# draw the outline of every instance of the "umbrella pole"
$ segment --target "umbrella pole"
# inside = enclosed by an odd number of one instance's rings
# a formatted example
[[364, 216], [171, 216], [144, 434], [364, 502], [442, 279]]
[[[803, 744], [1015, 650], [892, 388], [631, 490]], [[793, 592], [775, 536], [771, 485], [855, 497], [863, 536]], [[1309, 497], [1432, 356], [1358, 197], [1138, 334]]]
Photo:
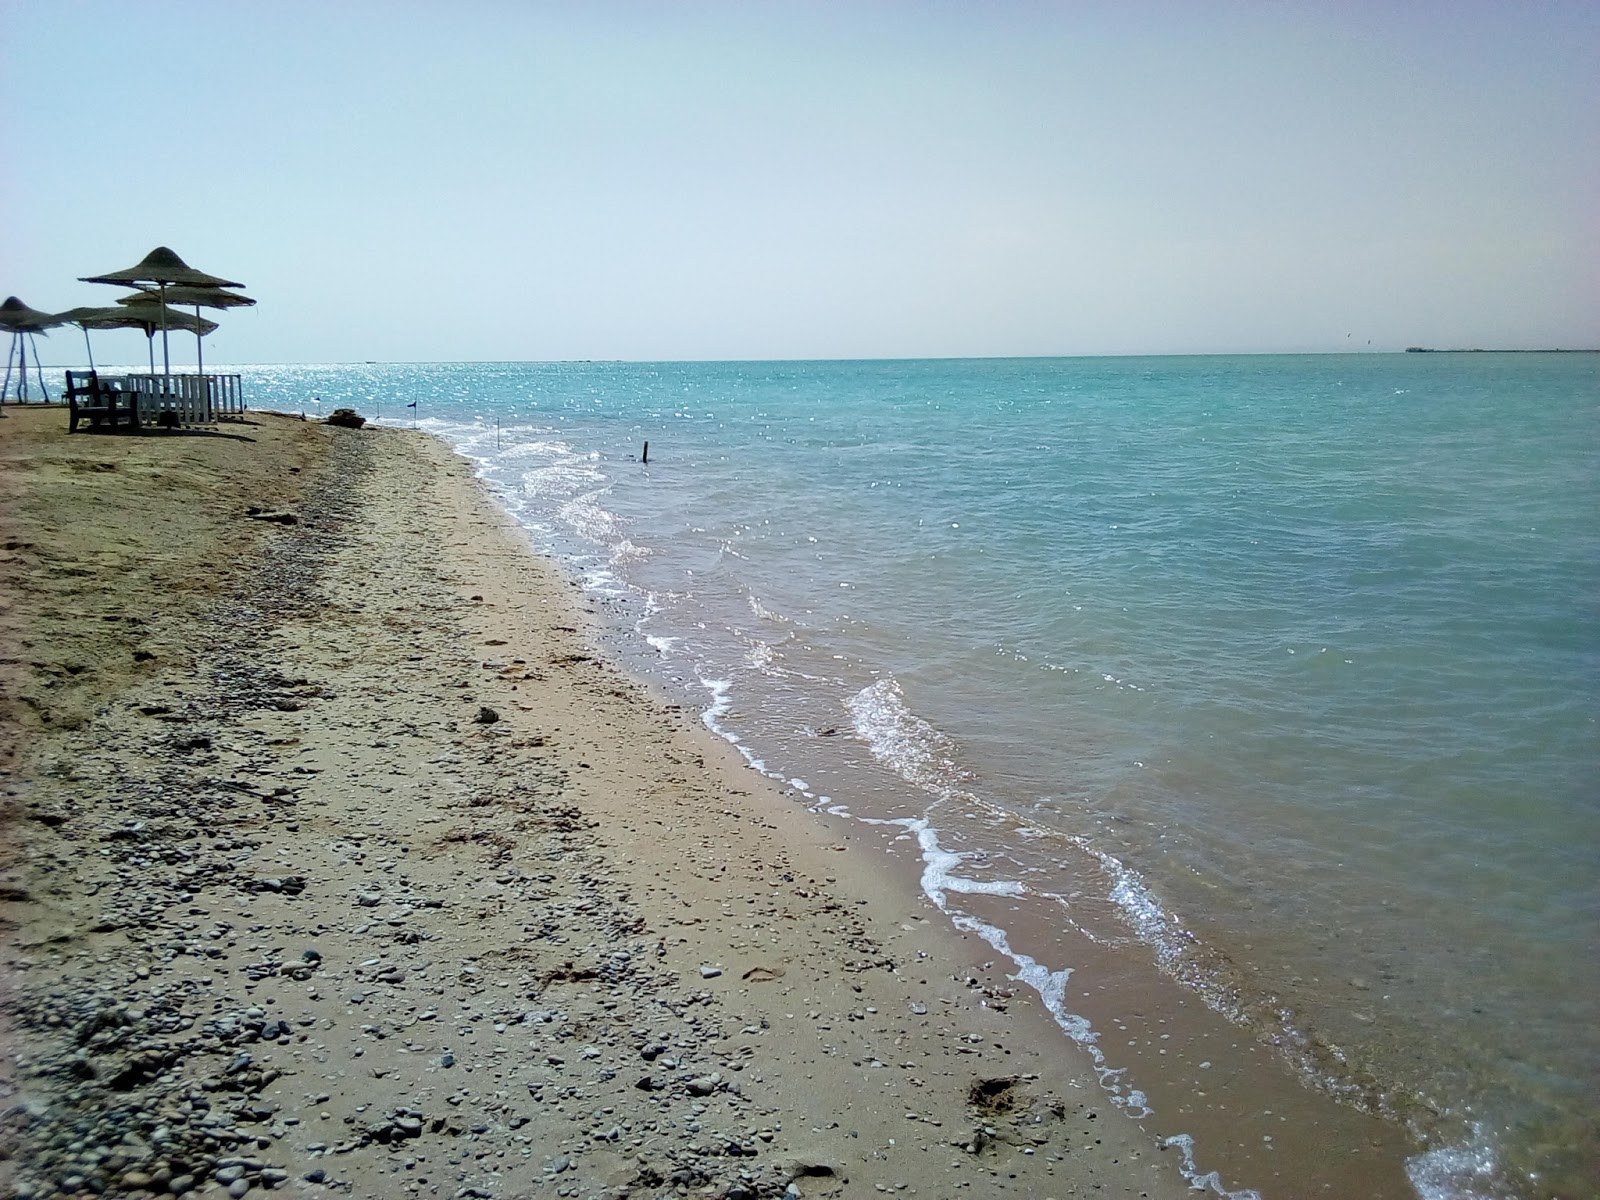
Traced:
[[34, 353], [35, 369], [43, 402], [49, 403], [48, 393], [42, 373], [42, 365], [37, 348], [36, 340], [33, 340], [33, 335], [29, 334], [29, 338], [32, 342]]
[[14, 336], [14, 341], [17, 347], [20, 372], [18, 402], [27, 403], [27, 384], [26, 357], [27, 345], [25, 335], [19, 331]]
[[159, 283], [161, 330], [163, 342], [163, 395], [164, 399], [170, 392], [170, 355], [166, 317], [165, 288], [165, 282]]
[[147, 352], [149, 367], [149, 372], [153, 378], [154, 373], [153, 356], [153, 348], [154, 326], [149, 326], [147, 334]]
[[83, 332], [85, 339], [86, 349], [91, 372], [96, 370], [92, 354], [92, 347], [87, 326], [82, 326]]
[[0, 390], [0, 406], [3, 406], [5, 399], [9, 392], [12, 370], [12, 363], [17, 353], [17, 340], [20, 335], [14, 332], [11, 346], [8, 349], [8, 354], [4, 386]]
[[195, 307], [197, 348], [197, 373], [204, 377], [203, 360], [202, 335], [200, 331], [200, 307], [197, 303]]

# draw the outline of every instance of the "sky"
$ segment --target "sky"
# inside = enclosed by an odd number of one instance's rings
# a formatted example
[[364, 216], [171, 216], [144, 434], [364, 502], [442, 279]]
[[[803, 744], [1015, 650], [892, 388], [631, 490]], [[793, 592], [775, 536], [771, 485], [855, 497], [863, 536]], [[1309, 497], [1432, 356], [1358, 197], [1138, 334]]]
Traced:
[[[243, 282], [259, 306], [218, 314], [207, 363], [624, 359], [657, 360], [1093, 355], [1600, 346], [1600, 1], [1087, 2], [565, 2], [353, 0], [0, 0], [0, 290], [45, 311], [114, 301], [116, 291], [77, 279], [130, 266], [163, 244], [197, 268]], [[97, 334], [97, 358], [142, 358], [138, 332]], [[69, 328], [40, 343], [46, 361], [69, 366], [83, 339]], [[174, 361], [193, 362], [193, 338], [173, 339]]]

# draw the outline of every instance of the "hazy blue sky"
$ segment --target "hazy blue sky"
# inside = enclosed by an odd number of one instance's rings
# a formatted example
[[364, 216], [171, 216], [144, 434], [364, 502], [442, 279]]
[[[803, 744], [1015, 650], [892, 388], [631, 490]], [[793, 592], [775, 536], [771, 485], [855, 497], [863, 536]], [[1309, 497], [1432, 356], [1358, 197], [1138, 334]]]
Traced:
[[[198, 267], [244, 281], [260, 307], [224, 315], [206, 354], [215, 361], [942, 356], [1600, 345], [1600, 3], [870, 3], [587, 3], [6, 0], [0, 7], [0, 132], [4, 234], [0, 289], [45, 310], [113, 300], [115, 291], [75, 279], [127, 266], [164, 243]], [[142, 357], [139, 334], [104, 333], [100, 357]], [[52, 334], [45, 359], [65, 362], [83, 343], [73, 329]], [[192, 337], [173, 344], [192, 363]]]

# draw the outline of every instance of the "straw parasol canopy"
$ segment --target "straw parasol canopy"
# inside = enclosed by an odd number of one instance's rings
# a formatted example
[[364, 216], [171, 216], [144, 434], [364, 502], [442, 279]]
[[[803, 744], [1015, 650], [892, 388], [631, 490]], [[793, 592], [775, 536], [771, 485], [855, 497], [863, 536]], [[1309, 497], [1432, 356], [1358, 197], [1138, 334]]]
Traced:
[[165, 320], [167, 328], [209, 334], [219, 327], [217, 323], [169, 306], [165, 314], [159, 313], [156, 306], [141, 306], [134, 308], [112, 307], [80, 307], [58, 314], [61, 323], [77, 325], [86, 329], [140, 328], [157, 331]]
[[177, 286], [209, 288], [243, 288], [244, 284], [209, 274], [190, 267], [174, 252], [166, 247], [158, 247], [133, 267], [93, 277], [82, 277], [81, 281], [99, 283], [131, 285], [150, 283], [160, 287]]
[[[206, 287], [175, 285], [165, 289], [166, 304], [193, 306], [195, 319], [200, 321], [200, 307], [223, 309], [256, 305], [255, 300], [238, 292], [218, 287]], [[117, 303], [134, 309], [153, 308], [161, 303], [161, 293], [142, 290], [131, 295], [120, 297]], [[203, 374], [203, 351], [197, 335], [197, 373]]]
[[[206, 307], [222, 309], [256, 305], [255, 300], [238, 292], [219, 287], [206, 287], [175, 285], [167, 288], [165, 294], [168, 305]], [[152, 305], [160, 301], [160, 293], [142, 289], [134, 294], [118, 298], [117, 304], [128, 306]]]
[[[244, 284], [200, 271], [189, 266], [177, 254], [167, 247], [158, 247], [133, 267], [93, 277], [82, 277], [82, 281], [120, 285], [154, 284], [157, 288], [162, 312], [166, 307], [166, 291], [171, 286], [207, 288], [242, 288]], [[167, 340], [167, 325], [163, 323], [164, 376], [170, 376], [170, 358]]]
[[168, 307], [165, 314], [158, 313], [154, 305], [135, 307], [78, 307], [56, 315], [61, 324], [73, 324], [83, 330], [91, 368], [94, 364], [88, 333], [92, 329], [141, 329], [146, 334], [153, 375], [153, 336], [165, 320], [166, 328], [194, 332], [198, 338], [208, 335], [219, 327], [216, 323], [180, 310]]
[[0, 330], [13, 333], [41, 333], [64, 322], [56, 315], [43, 312], [31, 308], [15, 296], [10, 296], [0, 306]]
[[[12, 334], [12, 344], [8, 351], [4, 386], [0, 390], [0, 405], [4, 404], [4, 397], [10, 386], [12, 357], [16, 357], [20, 368], [19, 398], [26, 398], [27, 380], [26, 337], [44, 332], [62, 323], [57, 316], [31, 308], [15, 296], [9, 296], [0, 306], [0, 329]], [[41, 372], [39, 380], [41, 390], [48, 401]], [[35, 370], [40, 371], [36, 352], [35, 357]]]

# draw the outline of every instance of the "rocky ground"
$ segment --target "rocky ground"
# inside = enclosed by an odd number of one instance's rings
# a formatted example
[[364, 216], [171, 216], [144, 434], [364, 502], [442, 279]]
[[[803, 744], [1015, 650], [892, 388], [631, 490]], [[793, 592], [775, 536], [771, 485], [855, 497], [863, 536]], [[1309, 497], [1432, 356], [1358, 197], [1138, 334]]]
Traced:
[[[6, 546], [20, 568], [4, 591], [8, 702], [22, 736], [3, 781], [5, 844], [0, 870], [6, 1052], [0, 1071], [0, 1188], [13, 1195], [242, 1196], [260, 1190], [381, 1196], [761, 1197], [839, 1195], [1173, 1196], [1185, 1192], [1172, 1152], [1107, 1104], [1025, 995], [882, 871], [877, 848], [769, 786], [682, 713], [650, 697], [606, 659], [579, 593], [526, 551], [442, 446], [396, 430], [347, 431], [255, 417], [248, 446], [105, 437], [46, 442], [39, 455], [116, 463], [15, 482]], [[50, 501], [54, 488], [161, 472], [175, 451], [220, 457], [172, 510], [189, 521], [175, 565], [154, 538], [142, 559], [82, 550]], [[246, 477], [223, 460], [235, 452], [261, 455]], [[92, 493], [74, 492], [80, 519], [97, 524]]]

